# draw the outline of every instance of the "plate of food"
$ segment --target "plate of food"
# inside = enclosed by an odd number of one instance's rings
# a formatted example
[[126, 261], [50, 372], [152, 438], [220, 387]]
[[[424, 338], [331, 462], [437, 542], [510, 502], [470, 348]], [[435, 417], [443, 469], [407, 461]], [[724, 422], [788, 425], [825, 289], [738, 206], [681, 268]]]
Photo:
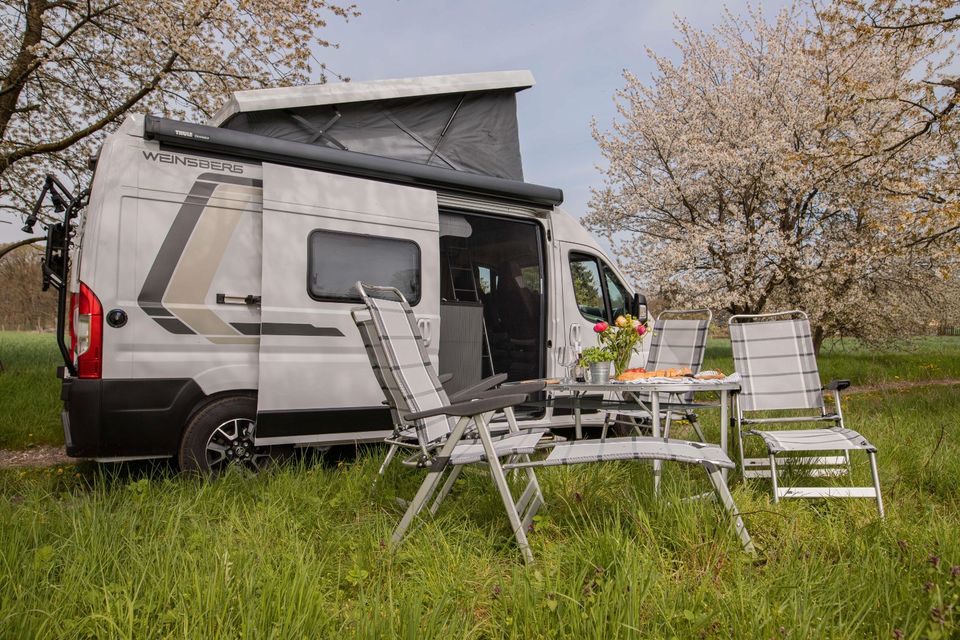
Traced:
[[692, 370], [686, 366], [679, 368], [670, 368], [648, 371], [643, 368], [628, 369], [615, 378], [617, 381], [626, 382], [630, 382], [651, 379], [675, 379], [680, 380], [684, 378], [688, 378], [692, 376]]

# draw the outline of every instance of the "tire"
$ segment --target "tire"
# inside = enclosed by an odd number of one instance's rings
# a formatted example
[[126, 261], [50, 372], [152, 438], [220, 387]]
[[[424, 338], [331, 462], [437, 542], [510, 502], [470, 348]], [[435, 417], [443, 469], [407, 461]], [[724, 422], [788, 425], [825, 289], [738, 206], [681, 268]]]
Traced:
[[178, 455], [178, 459], [181, 470], [208, 476], [214, 476], [233, 466], [242, 467], [253, 472], [260, 471], [279, 459], [287, 457], [292, 453], [292, 446], [253, 447], [253, 430], [255, 426], [257, 401], [254, 396], [230, 396], [215, 400], [198, 411], [189, 419], [182, 437]]

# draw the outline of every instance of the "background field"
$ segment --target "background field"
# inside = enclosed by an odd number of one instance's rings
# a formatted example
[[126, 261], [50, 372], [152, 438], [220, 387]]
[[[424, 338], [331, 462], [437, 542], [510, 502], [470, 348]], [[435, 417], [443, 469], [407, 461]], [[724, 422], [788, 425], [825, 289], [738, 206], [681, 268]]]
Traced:
[[[38, 444], [63, 445], [63, 436], [60, 421], [59, 381], [54, 374], [62, 362], [52, 334], [0, 331], [0, 362], [4, 366], [0, 376], [0, 448], [23, 448]], [[926, 381], [944, 379], [960, 379], [960, 336], [912, 338], [892, 345], [890, 349], [867, 349], [854, 340], [829, 341], [824, 345], [820, 360], [821, 375], [826, 380], [837, 378], [850, 379], [855, 386], [873, 385], [893, 382]], [[706, 368], [720, 368], [727, 373], [733, 371], [729, 340], [712, 338], [709, 343], [704, 364]]]
[[[539, 474], [548, 504], [531, 535], [537, 565], [524, 567], [490, 483], [479, 468], [465, 475], [437, 518], [422, 523], [395, 553], [383, 545], [402, 512], [395, 499], [413, 494], [420, 474], [395, 468], [374, 487], [380, 448], [363, 450], [355, 461], [293, 464], [253, 478], [238, 472], [209, 483], [174, 475], [168, 466], [73, 466], [0, 472], [0, 637], [89, 638], [201, 637], [208, 638], [369, 637], [487, 637], [854, 638], [947, 638], [960, 636], [960, 386], [927, 386], [851, 394], [844, 406], [851, 427], [862, 431], [877, 445], [888, 518], [880, 524], [872, 501], [790, 502], [772, 505], [764, 484], [735, 482], [734, 493], [760, 551], [756, 558], [744, 554], [713, 501], [684, 501], [682, 497], [706, 487], [695, 470], [667, 464], [664, 497], [652, 500], [648, 465], [614, 464], [544, 470]], [[0, 335], [0, 442], [7, 446], [59, 441], [55, 349], [49, 336]], [[875, 353], [851, 344], [837, 345], [820, 359], [823, 377], [849, 377], [862, 386], [960, 377], [960, 339], [919, 340], [908, 353]], [[725, 343], [711, 342], [707, 365], [730, 368]], [[854, 479], [867, 482], [868, 468], [859, 458]], [[716, 415], [705, 415], [709, 435], [716, 439]]]

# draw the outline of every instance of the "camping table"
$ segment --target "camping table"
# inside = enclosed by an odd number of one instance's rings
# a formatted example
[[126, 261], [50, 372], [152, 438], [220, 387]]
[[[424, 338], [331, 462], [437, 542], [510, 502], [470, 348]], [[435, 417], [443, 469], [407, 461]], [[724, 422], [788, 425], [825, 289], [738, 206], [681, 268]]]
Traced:
[[[694, 382], [677, 382], [652, 380], [627, 383], [610, 382], [600, 383], [563, 382], [548, 385], [545, 390], [551, 393], [563, 391], [571, 393], [573, 401], [576, 439], [582, 439], [582, 429], [580, 400], [585, 393], [611, 392], [619, 394], [631, 392], [636, 399], [638, 407], [651, 415], [653, 437], [657, 438], [661, 437], [660, 394], [677, 395], [689, 393], [716, 392], [720, 394], [720, 446], [729, 456], [728, 445], [729, 409], [731, 396], [740, 390], [739, 382], [723, 380]], [[655, 492], [659, 490], [661, 471], [661, 461], [654, 461], [654, 486]], [[649, 394], [649, 406], [640, 398], [640, 394]], [[725, 468], [722, 472], [725, 480], [728, 474]]]

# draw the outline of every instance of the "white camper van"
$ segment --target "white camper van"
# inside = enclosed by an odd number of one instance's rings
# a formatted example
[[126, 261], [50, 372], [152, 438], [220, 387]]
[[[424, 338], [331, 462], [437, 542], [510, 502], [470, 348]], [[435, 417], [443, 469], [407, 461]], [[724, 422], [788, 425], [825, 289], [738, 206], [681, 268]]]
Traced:
[[[50, 227], [44, 280], [60, 289], [63, 422], [68, 455], [104, 460], [178, 456], [215, 466], [234, 460], [254, 462], [273, 447], [316, 446], [380, 440], [391, 432], [390, 416], [349, 313], [358, 301], [352, 286], [357, 280], [400, 287], [414, 308], [432, 357], [451, 392], [498, 372], [516, 380], [559, 375], [555, 348], [567, 344], [579, 325], [585, 347], [594, 343], [593, 323], [645, 307], [613, 263], [575, 219], [560, 209], [562, 191], [523, 182], [516, 117], [516, 92], [534, 85], [530, 72], [519, 71], [240, 92], [205, 126], [146, 116], [132, 116], [102, 145], [90, 191], [72, 196], [51, 176], [45, 187], [64, 219]], [[570, 416], [541, 403], [520, 414], [528, 425], [570, 424]]]

